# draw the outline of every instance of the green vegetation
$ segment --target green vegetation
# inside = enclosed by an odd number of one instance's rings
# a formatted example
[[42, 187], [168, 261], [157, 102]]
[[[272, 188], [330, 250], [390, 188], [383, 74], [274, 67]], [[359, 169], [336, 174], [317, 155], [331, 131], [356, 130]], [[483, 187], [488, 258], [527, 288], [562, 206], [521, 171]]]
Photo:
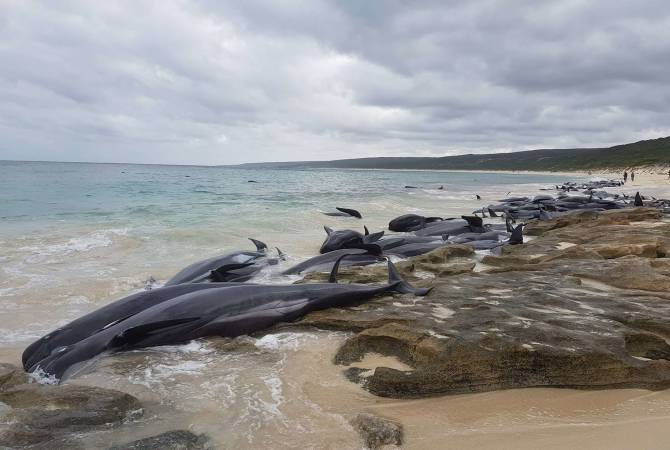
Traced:
[[317, 161], [243, 164], [242, 167], [293, 168], [346, 168], [369, 169], [421, 169], [444, 170], [510, 170], [557, 171], [611, 169], [657, 165], [670, 167], [670, 136], [658, 139], [641, 141], [634, 143], [604, 148], [535, 150], [510, 153], [453, 156], [445, 157], [391, 157], [348, 159], [331, 161]]

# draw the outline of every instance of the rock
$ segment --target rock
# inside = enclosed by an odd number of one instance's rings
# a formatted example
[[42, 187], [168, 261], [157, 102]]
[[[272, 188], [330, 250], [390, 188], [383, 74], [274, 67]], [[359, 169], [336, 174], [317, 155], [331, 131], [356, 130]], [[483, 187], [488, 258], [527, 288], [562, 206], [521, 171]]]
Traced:
[[10, 389], [21, 384], [26, 384], [31, 381], [29, 375], [21, 368], [12, 364], [0, 363], [0, 392]]
[[[464, 258], [472, 259], [475, 253], [472, 247], [467, 245], [453, 244], [443, 246], [423, 255], [416, 256], [397, 263], [396, 267], [404, 278], [420, 287], [427, 287], [431, 280], [417, 275], [417, 271], [427, 272], [439, 276], [448, 276], [472, 271], [476, 265], [473, 261], [463, 262]], [[338, 273], [338, 282], [370, 284], [384, 283], [388, 281], [388, 271], [385, 263], [373, 266], [353, 267], [342, 268]], [[295, 283], [324, 282], [328, 281], [329, 273], [323, 272], [314, 272], [307, 275]], [[457, 262], [453, 260], [462, 260]]]
[[195, 450], [206, 449], [205, 444], [209, 438], [203, 435], [197, 435], [189, 431], [183, 430], [175, 430], [166, 432], [158, 435], [134, 441], [126, 444], [110, 447], [109, 450]]
[[[599, 213], [592, 223], [604, 222], [596, 226], [580, 222], [547, 231], [529, 243], [512, 248], [500, 258], [486, 257], [482, 262], [495, 267], [482, 272], [470, 272], [437, 279], [429, 295], [420, 299], [410, 296], [386, 296], [351, 308], [329, 309], [308, 315], [297, 324], [357, 332], [344, 342], [333, 359], [335, 363], [349, 366], [346, 376], [376, 395], [399, 398], [477, 392], [534, 386], [597, 389], [629, 387], [659, 389], [670, 388], [670, 262], [663, 251], [668, 244], [670, 226], [643, 209], [613, 213]], [[400, 370], [386, 367], [364, 370], [355, 364], [370, 353], [395, 357], [412, 370]]]
[[410, 263], [421, 264], [444, 264], [455, 258], [461, 258], [472, 257], [474, 254], [474, 250], [472, 246], [460, 244], [450, 244], [438, 248], [427, 253], [410, 258]]
[[54, 435], [46, 430], [33, 428], [22, 424], [13, 424], [7, 429], [0, 431], [0, 446], [4, 446], [12, 449], [29, 447], [40, 443], [54, 441]]
[[359, 413], [351, 422], [352, 426], [359, 432], [367, 448], [374, 450], [386, 445], [393, 445], [398, 446], [402, 445], [403, 439], [403, 430], [402, 425], [385, 418], [366, 413]]
[[548, 231], [552, 230], [580, 224], [591, 227], [597, 227], [605, 225], [628, 225], [632, 222], [644, 221], [659, 220], [663, 217], [663, 213], [659, 209], [653, 208], [628, 208], [624, 209], [610, 210], [601, 212], [589, 211], [576, 211], [569, 214], [562, 215], [554, 219], [546, 221], [531, 221], [524, 229], [524, 233], [528, 235], [542, 235]]
[[[138, 399], [122, 392], [101, 388], [73, 385], [43, 385], [34, 383], [19, 385], [0, 393], [0, 400], [13, 408], [5, 417], [10, 424], [9, 428], [3, 431], [0, 442], [12, 442], [16, 445], [37, 444], [43, 442], [63, 442], [63, 448], [72, 448], [67, 438], [68, 434], [84, 432], [98, 426], [120, 425], [127, 418], [143, 413]], [[55, 448], [50, 444], [50, 448]]]

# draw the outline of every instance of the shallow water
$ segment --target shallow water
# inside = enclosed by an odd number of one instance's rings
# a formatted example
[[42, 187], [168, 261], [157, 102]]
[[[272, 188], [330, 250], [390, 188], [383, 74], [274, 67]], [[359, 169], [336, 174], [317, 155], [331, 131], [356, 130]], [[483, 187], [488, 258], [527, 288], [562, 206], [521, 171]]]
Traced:
[[[509, 195], [534, 195], [541, 188], [566, 181], [564, 176], [410, 171], [258, 170], [200, 167], [0, 162], [0, 360], [17, 363], [23, 348], [39, 336], [106, 303], [144, 288], [151, 276], [161, 282], [190, 262], [227, 251], [254, 248], [245, 238], [253, 237], [284, 250], [290, 260], [270, 270], [275, 272], [317, 253], [324, 235], [322, 226], [362, 229], [364, 223], [373, 231], [384, 228], [391, 218], [410, 212], [447, 217], [465, 214]], [[331, 360], [345, 333], [299, 332], [236, 340], [242, 351], [233, 351], [217, 342], [194, 343], [102, 357], [84, 367], [71, 381], [116, 388], [138, 396], [146, 406], [145, 418], [121, 432], [98, 432], [85, 437], [88, 445], [95, 448], [175, 428], [188, 428], [208, 434], [220, 448], [360, 448], [360, 443], [347, 420], [363, 408], [386, 403], [347, 381]], [[361, 210], [364, 220], [324, 216], [321, 211], [332, 211], [336, 205]], [[278, 283], [281, 279], [264, 272], [259, 279]]]

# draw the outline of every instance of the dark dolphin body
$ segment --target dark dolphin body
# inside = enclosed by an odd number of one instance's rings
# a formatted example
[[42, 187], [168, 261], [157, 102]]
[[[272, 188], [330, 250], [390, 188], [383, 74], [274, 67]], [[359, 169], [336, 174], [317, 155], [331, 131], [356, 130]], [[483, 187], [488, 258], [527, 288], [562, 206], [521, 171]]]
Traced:
[[410, 243], [402, 245], [385, 250], [385, 254], [406, 258], [427, 253], [443, 246], [449, 245], [449, 242], [443, 241], [432, 241], [434, 242], [416, 243]]
[[221, 284], [209, 283], [199, 283], [195, 284], [183, 284], [155, 289], [136, 293], [111, 303], [72, 322], [67, 325], [52, 332], [36, 341], [26, 348], [22, 356], [23, 367], [27, 370], [41, 360], [49, 355], [54, 349], [72, 344], [100, 331], [114, 321], [135, 315], [139, 312], [173, 298], [189, 293], [222, 286]]
[[[230, 274], [229, 278], [216, 280], [219, 281], [244, 281], [249, 279], [254, 274], [262, 269], [263, 265], [257, 265], [256, 271], [249, 270], [250, 264], [256, 260], [265, 256], [267, 247], [265, 243], [253, 239], [249, 239], [257, 246], [257, 251], [238, 251], [227, 254], [206, 259], [192, 264], [183, 269], [166, 282], [165, 286], [208, 280], [212, 271], [216, 270], [220, 273], [220, 278], [226, 273]], [[241, 269], [246, 269], [242, 274], [234, 272]]]
[[337, 207], [335, 208], [339, 211], [337, 212], [326, 212], [323, 214], [330, 216], [351, 217], [355, 217], [361, 219], [362, 215], [357, 210], [346, 208]]
[[398, 217], [390, 221], [388, 227], [390, 231], [403, 232], [410, 232], [419, 230], [424, 228], [430, 223], [442, 221], [444, 219], [437, 217], [426, 217], [414, 214], [407, 214]]
[[377, 245], [385, 252], [393, 248], [409, 244], [418, 244], [442, 242], [443, 241], [442, 237], [432, 236], [399, 235], [388, 235], [376, 242]]
[[327, 234], [327, 236], [320, 249], [320, 253], [323, 254], [336, 250], [350, 248], [371, 249], [370, 243], [372, 244], [381, 238], [384, 233], [383, 231], [371, 234], [368, 231], [366, 226], [365, 229], [365, 235], [362, 234], [353, 230], [339, 230], [335, 231], [328, 227], [324, 227]]
[[473, 232], [472, 231], [466, 220], [453, 219], [455, 220], [446, 220], [430, 224], [426, 227], [414, 232], [418, 236], [441, 236], [446, 235], [451, 236], [469, 232]]
[[[70, 345], [54, 349], [48, 356], [32, 365], [30, 371], [40, 370], [61, 380], [70, 367], [105, 352], [113, 352], [155, 346], [180, 344], [196, 339], [213, 336], [232, 337], [251, 333], [265, 329], [277, 323], [293, 321], [312, 311], [333, 307], [341, 307], [366, 301], [378, 295], [393, 292], [425, 295], [429, 289], [415, 289], [403, 280], [389, 260], [389, 284], [375, 285], [325, 283], [290, 285], [256, 285], [246, 284], [201, 290], [176, 297], [144, 310], [128, 318], [121, 320], [86, 338]], [[331, 274], [331, 281], [336, 281], [335, 277], [339, 264], [336, 263]]]
[[333, 251], [313, 257], [286, 270], [281, 274], [288, 275], [295, 275], [297, 274], [329, 270], [340, 257], [345, 256], [341, 261], [341, 266], [363, 266], [373, 264], [383, 260], [380, 250], [377, 248], [375, 254], [365, 249], [342, 249]]

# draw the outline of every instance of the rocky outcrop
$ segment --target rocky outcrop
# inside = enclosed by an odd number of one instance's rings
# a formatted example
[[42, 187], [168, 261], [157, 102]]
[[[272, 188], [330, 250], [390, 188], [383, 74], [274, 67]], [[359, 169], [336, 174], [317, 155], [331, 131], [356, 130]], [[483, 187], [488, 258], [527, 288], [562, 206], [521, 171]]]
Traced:
[[76, 448], [76, 440], [72, 434], [84, 432], [97, 427], [118, 425], [127, 419], [140, 416], [142, 412], [142, 408], [138, 400], [127, 394], [117, 391], [93, 387], [74, 385], [64, 385], [56, 386], [33, 383], [22, 383], [18, 381], [29, 381], [20, 376], [21, 371], [18, 367], [3, 365], [3, 375], [12, 374], [4, 377], [5, 381], [0, 396], [0, 401], [8, 407], [3, 414], [3, 422], [7, 425], [0, 430], [0, 445], [16, 448], [26, 447], [35, 448]]
[[203, 450], [208, 439], [203, 435], [197, 435], [189, 431], [183, 430], [176, 430], [167, 432], [154, 436], [138, 440], [121, 445], [110, 447], [109, 450]]
[[[502, 256], [484, 258], [488, 270], [436, 277], [431, 294], [421, 299], [409, 296], [383, 297], [354, 308], [332, 309], [308, 315], [298, 324], [324, 328], [350, 330], [356, 333], [343, 344], [335, 356], [335, 364], [348, 365], [347, 375], [375, 394], [388, 397], [412, 397], [463, 393], [536, 386], [593, 389], [629, 387], [664, 389], [670, 386], [670, 261], [665, 257], [670, 235], [670, 224], [662, 222], [656, 211], [641, 208], [594, 214], [579, 213], [562, 217], [563, 223], [540, 232], [539, 236], [525, 245], [506, 247]], [[393, 356], [412, 368], [408, 371], [379, 366], [372, 371], [357, 368], [356, 363], [370, 353]], [[425, 262], [414, 259], [407, 262], [407, 267]]]
[[28, 374], [20, 368], [11, 364], [4, 363], [0, 363], [0, 392], [3, 392], [21, 384], [25, 384], [30, 382], [30, 378]]
[[351, 422], [352, 426], [358, 431], [365, 444], [366, 448], [373, 450], [378, 449], [386, 445], [393, 445], [398, 446], [402, 445], [403, 439], [403, 429], [401, 424], [392, 421], [381, 417], [366, 413], [360, 413]]

